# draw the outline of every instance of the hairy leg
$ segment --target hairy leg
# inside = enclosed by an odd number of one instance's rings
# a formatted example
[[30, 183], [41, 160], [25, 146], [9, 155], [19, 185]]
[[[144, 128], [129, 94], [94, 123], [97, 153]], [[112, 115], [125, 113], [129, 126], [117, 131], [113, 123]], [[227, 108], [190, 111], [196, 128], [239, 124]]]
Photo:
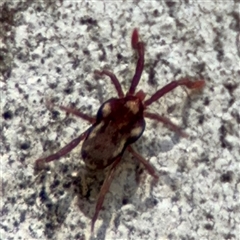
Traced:
[[103, 71], [97, 70], [96, 71], [95, 69], [94, 74], [102, 76], [103, 75], [104, 75], [108, 76], [111, 80], [113, 85], [114, 85], [119, 97], [119, 98], [123, 98], [124, 96], [124, 92], [123, 94], [122, 88], [119, 81], [115, 75], [111, 72], [107, 70], [101, 70]]
[[122, 155], [115, 160], [110, 168], [110, 169], [106, 177], [102, 186], [98, 197], [94, 215], [92, 219], [91, 228], [91, 232], [95, 231], [94, 230], [94, 226], [97, 219], [100, 211], [103, 204], [104, 199], [106, 194], [108, 191], [114, 176], [115, 171], [116, 171], [117, 166], [120, 162]]
[[92, 124], [95, 122], [95, 118], [87, 115], [88, 114], [85, 114], [76, 109], [63, 106], [59, 105], [61, 106], [58, 106], [60, 109], [66, 112], [74, 115], [83, 119], [84, 120], [85, 120]]
[[164, 117], [154, 113], [146, 112], [145, 110], [144, 115], [145, 117], [150, 119], [155, 120], [159, 122], [161, 122], [166, 125], [172, 130], [176, 132], [181, 136], [187, 138], [188, 136], [188, 134], [181, 130], [180, 127], [171, 122], [168, 118]]
[[71, 107], [66, 107], [61, 105], [59, 106], [60, 105], [55, 105], [55, 104], [48, 100], [46, 101], [46, 105], [48, 109], [52, 109], [54, 107], [59, 107], [59, 108], [67, 113], [74, 115], [81, 118], [86, 121], [87, 121], [92, 124], [95, 123], [95, 118], [87, 115], [76, 109]]
[[190, 89], [200, 89], [204, 87], [205, 83], [205, 81], [204, 80], [192, 81], [186, 78], [175, 81], [173, 81], [168, 84], [162, 88], [160, 89], [148, 99], [144, 101], [144, 105], [145, 107], [150, 105], [154, 102], [161, 98], [162, 96], [176, 88], [176, 87], [181, 86], [185, 86]]
[[156, 172], [152, 165], [145, 159], [139, 154], [135, 151], [134, 150], [131, 146], [128, 146], [127, 148], [129, 152], [141, 162], [149, 173], [153, 177], [157, 180], [159, 177]]
[[137, 28], [136, 30], [135, 28], [132, 34], [132, 48], [136, 50], [138, 53], [138, 59], [136, 67], [135, 73], [132, 80], [131, 85], [127, 94], [128, 95], [133, 95], [141, 77], [144, 66], [144, 44], [143, 42], [139, 42], [139, 36]]
[[44, 163], [49, 162], [56, 160], [57, 160], [61, 157], [67, 154], [68, 153], [74, 148], [85, 138], [88, 131], [89, 130], [87, 130], [78, 137], [73, 140], [57, 152], [47, 157], [38, 159], [35, 162], [35, 169], [42, 169]]

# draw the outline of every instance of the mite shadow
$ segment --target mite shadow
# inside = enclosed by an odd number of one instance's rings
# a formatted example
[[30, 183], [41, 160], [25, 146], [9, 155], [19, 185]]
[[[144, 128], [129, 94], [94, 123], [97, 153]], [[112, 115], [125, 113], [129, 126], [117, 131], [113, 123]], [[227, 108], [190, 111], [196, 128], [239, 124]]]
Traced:
[[[77, 161], [68, 161], [57, 161], [52, 163], [38, 173], [36, 183], [37, 194], [40, 201], [40, 208], [39, 219], [43, 223], [45, 236], [48, 239], [55, 239], [59, 230], [65, 223], [72, 209], [72, 203], [76, 206], [75, 211], [79, 209], [79, 221], [70, 223], [72, 231], [79, 232], [75, 239], [81, 239], [81, 237], [86, 231], [90, 232], [91, 226], [91, 220], [95, 211], [96, 199], [105, 178], [106, 171], [89, 172], [77, 165]], [[90, 239], [105, 239], [106, 232], [112, 219], [113, 212], [115, 216], [113, 220], [114, 226], [116, 229], [120, 223], [121, 207], [129, 203], [134, 203], [136, 198], [135, 194], [141, 181], [141, 178], [144, 168], [131, 154], [126, 151], [123, 156], [122, 161], [115, 173], [109, 192], [106, 194], [103, 205], [96, 222], [94, 231], [96, 238], [92, 235]], [[90, 220], [86, 222], [82, 222], [81, 218], [81, 214], [85, 215]], [[72, 175], [73, 171], [78, 174]], [[74, 213], [75, 217], [78, 213]], [[73, 160], [76, 158], [72, 156]]]

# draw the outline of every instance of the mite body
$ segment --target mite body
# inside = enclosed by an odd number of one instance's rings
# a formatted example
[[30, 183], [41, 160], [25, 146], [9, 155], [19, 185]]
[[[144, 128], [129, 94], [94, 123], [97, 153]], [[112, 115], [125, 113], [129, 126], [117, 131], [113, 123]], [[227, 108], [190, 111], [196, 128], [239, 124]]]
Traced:
[[115, 172], [123, 154], [126, 149], [137, 159], [141, 162], [149, 173], [156, 179], [158, 179], [158, 175], [152, 166], [141, 155], [134, 151], [130, 144], [134, 143], [143, 133], [145, 126], [145, 122], [144, 118], [148, 118], [156, 121], [161, 122], [185, 138], [187, 133], [182, 132], [180, 128], [174, 124], [168, 119], [156, 113], [151, 113], [146, 111], [147, 107], [167, 93], [179, 86], [184, 86], [190, 89], [200, 89], [205, 85], [204, 80], [192, 81], [186, 78], [171, 82], [157, 91], [149, 98], [145, 100], [146, 94], [141, 90], [135, 93], [136, 88], [140, 80], [144, 65], [144, 46], [143, 42], [139, 41], [138, 29], [134, 29], [132, 36], [132, 48], [138, 52], [138, 59], [135, 73], [132, 79], [130, 87], [126, 94], [123, 93], [121, 86], [116, 76], [107, 70], [96, 70], [94, 73], [99, 76], [105, 75], [109, 77], [117, 92], [119, 98], [112, 98], [108, 100], [101, 105], [95, 118], [87, 115], [75, 109], [59, 106], [59, 108], [69, 113], [79, 117], [93, 125], [78, 137], [54, 154], [47, 157], [36, 160], [36, 168], [40, 168], [45, 163], [56, 160], [70, 152], [74, 148], [83, 140], [81, 152], [82, 157], [88, 169], [92, 171], [100, 169], [108, 168], [108, 172], [100, 191], [97, 201], [94, 215], [92, 219], [91, 228], [92, 232], [94, 229], [94, 225], [103, 204], [104, 198], [109, 189]]
[[87, 167], [92, 170], [105, 168], [115, 161], [119, 157], [121, 156], [128, 145], [136, 141], [142, 134], [144, 130], [145, 126], [145, 121], [143, 115], [143, 106], [141, 101], [137, 97], [133, 96], [129, 96], [119, 99], [113, 98], [103, 103], [99, 110], [97, 114], [96, 123], [90, 128], [84, 141], [82, 147], [82, 157]]

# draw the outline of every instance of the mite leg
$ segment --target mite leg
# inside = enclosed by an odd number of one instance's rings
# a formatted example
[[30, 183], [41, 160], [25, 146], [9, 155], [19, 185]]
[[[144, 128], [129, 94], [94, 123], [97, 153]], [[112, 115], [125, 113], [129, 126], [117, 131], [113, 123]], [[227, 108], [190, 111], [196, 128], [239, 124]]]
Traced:
[[81, 118], [86, 121], [87, 121], [92, 124], [95, 123], [95, 118], [87, 115], [88, 114], [85, 114], [74, 108], [56, 105], [51, 102], [52, 101], [47, 101], [46, 104], [49, 109], [52, 109], [54, 107], [59, 107], [59, 108], [67, 113], [74, 115]]
[[128, 151], [142, 163], [149, 173], [151, 175], [157, 180], [159, 177], [156, 172], [152, 165], [139, 154], [135, 151], [133, 149], [131, 146], [128, 146]]
[[204, 87], [205, 83], [205, 81], [203, 80], [195, 81], [191, 81], [188, 79], [184, 78], [177, 81], [173, 81], [162, 88], [160, 89], [148, 99], [145, 102], [144, 100], [144, 105], [145, 107], [150, 105], [151, 104], [156, 101], [164, 95], [179, 86], [185, 86], [190, 89], [200, 89]]
[[102, 76], [102, 75], [106, 75], [107, 76], [111, 79], [112, 83], [114, 86], [116, 90], [119, 97], [119, 98], [123, 98], [124, 97], [124, 93], [123, 92], [119, 81], [115, 75], [111, 72], [107, 70], [101, 70], [103, 71], [97, 70], [96, 71], [95, 69], [94, 74]]
[[84, 120], [85, 120], [92, 124], [95, 123], [95, 118], [87, 115], [88, 114], [85, 114], [76, 109], [63, 106], [58, 106], [60, 109], [66, 112], [74, 115], [83, 119]]
[[36, 160], [35, 163], [35, 169], [42, 169], [44, 163], [56, 160], [70, 152], [70, 151], [74, 148], [85, 138], [88, 131], [89, 130], [87, 130], [78, 137], [73, 140], [57, 152], [45, 158], [41, 158]]
[[144, 115], [145, 117], [150, 119], [155, 120], [159, 122], [161, 122], [166, 125], [172, 130], [176, 132], [181, 136], [187, 138], [188, 136], [188, 134], [181, 130], [180, 127], [171, 122], [169, 119], [154, 113], [146, 112], [145, 110]]
[[104, 199], [106, 194], [108, 191], [112, 181], [114, 174], [116, 170], [116, 168], [119, 163], [121, 159], [121, 156], [114, 161], [108, 173], [107, 177], [106, 177], [102, 186], [98, 197], [94, 215], [92, 219], [91, 228], [91, 232], [95, 231], [94, 230], [94, 226], [96, 221], [98, 217], [98, 215], [100, 211], [103, 204]]
[[137, 28], [136, 30], [135, 28], [132, 34], [132, 48], [136, 50], [138, 53], [138, 59], [136, 67], [135, 73], [132, 80], [131, 85], [127, 94], [128, 95], [133, 95], [141, 77], [144, 66], [144, 44], [143, 42], [139, 42], [139, 36]]

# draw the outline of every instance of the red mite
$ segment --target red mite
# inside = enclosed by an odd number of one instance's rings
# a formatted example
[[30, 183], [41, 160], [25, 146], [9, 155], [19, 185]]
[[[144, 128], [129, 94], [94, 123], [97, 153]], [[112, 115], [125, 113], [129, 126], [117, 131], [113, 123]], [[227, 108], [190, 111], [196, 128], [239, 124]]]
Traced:
[[124, 95], [122, 88], [116, 76], [107, 70], [97, 71], [93, 72], [97, 75], [105, 75], [109, 77], [117, 92], [119, 98], [112, 98], [103, 103], [99, 109], [95, 118], [82, 113], [75, 109], [59, 106], [63, 110], [79, 117], [87, 121], [92, 124], [88, 129], [56, 153], [47, 157], [36, 160], [36, 167], [38, 168], [44, 163], [56, 160], [70, 152], [74, 148], [83, 140], [81, 152], [82, 157], [86, 165], [86, 168], [92, 171], [100, 169], [109, 168], [108, 172], [100, 191], [97, 201], [94, 215], [92, 219], [91, 230], [93, 232], [95, 223], [104, 201], [105, 196], [109, 189], [115, 172], [121, 160], [123, 154], [126, 149], [145, 166], [146, 170], [157, 180], [158, 176], [152, 166], [141, 155], [134, 151], [130, 145], [136, 141], [142, 135], [145, 128], [145, 122], [144, 117], [152, 119], [165, 124], [173, 130], [179, 133], [182, 136], [186, 138], [187, 134], [183, 132], [174, 124], [168, 119], [155, 113], [146, 112], [147, 107], [167, 93], [179, 86], [184, 86], [190, 89], [201, 89], [205, 84], [204, 80], [192, 81], [186, 78], [171, 82], [159, 90], [149, 98], [145, 100], [145, 94], [142, 90], [135, 92], [137, 86], [139, 82], [144, 66], [144, 43], [139, 40], [138, 30], [134, 29], [132, 35], [131, 43], [133, 49], [137, 51], [138, 55], [138, 59], [136, 69], [128, 92]]

